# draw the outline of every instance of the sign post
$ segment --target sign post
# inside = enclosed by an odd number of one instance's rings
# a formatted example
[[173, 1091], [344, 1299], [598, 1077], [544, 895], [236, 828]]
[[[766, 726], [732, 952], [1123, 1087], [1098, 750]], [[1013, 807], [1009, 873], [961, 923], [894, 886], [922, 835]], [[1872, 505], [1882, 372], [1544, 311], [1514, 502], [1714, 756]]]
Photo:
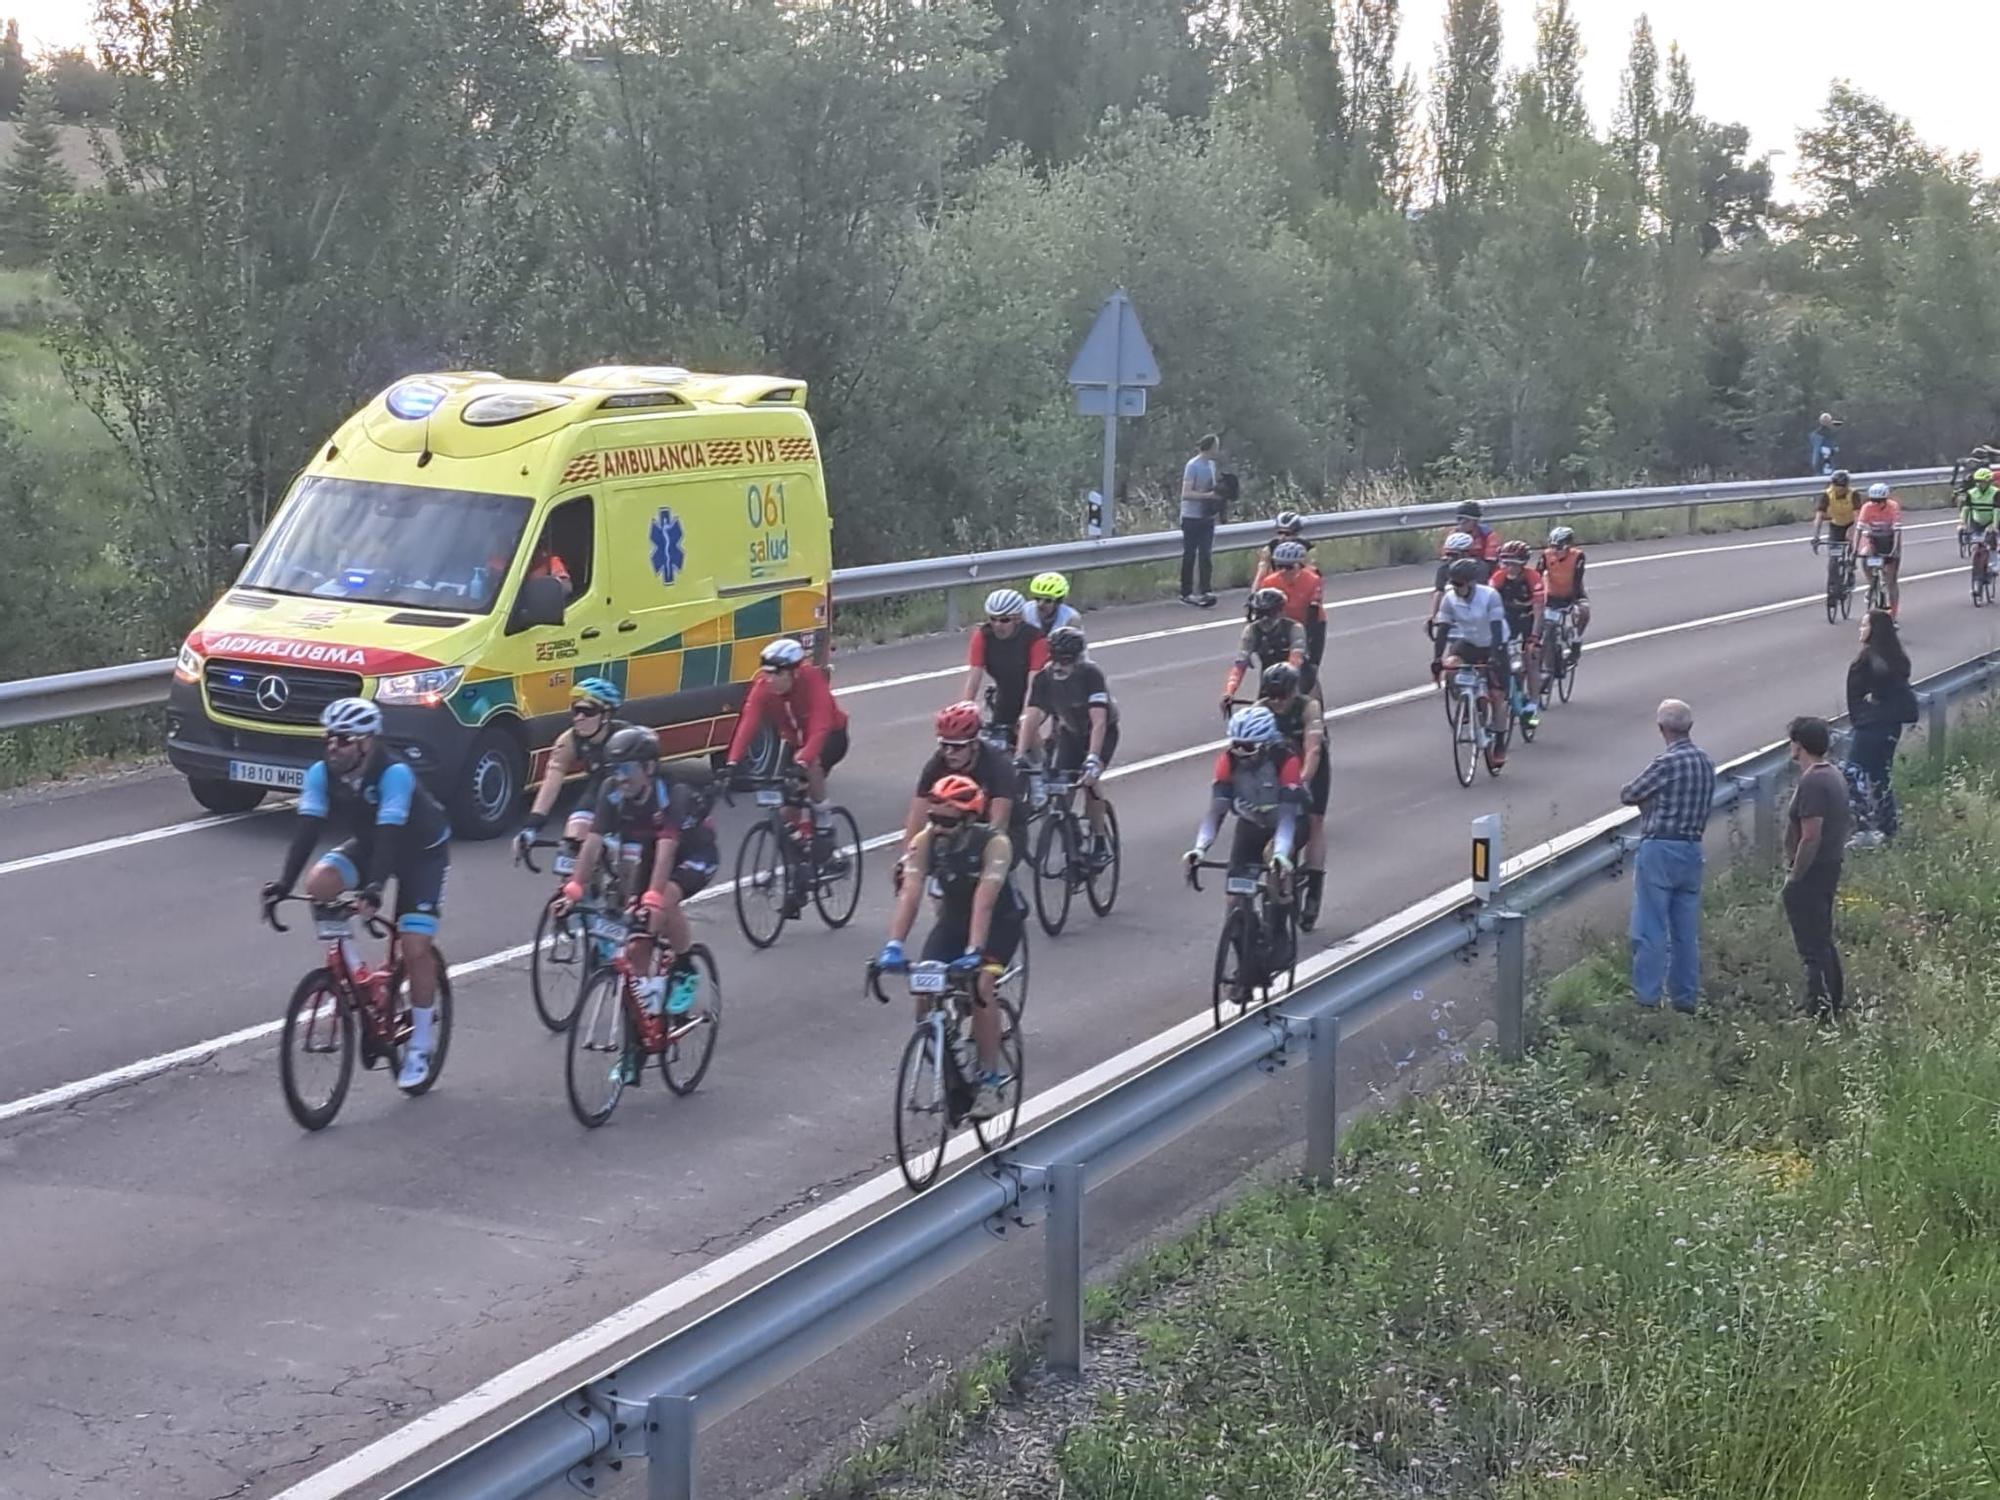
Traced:
[[1118, 418], [1145, 415], [1147, 389], [1160, 384], [1158, 365], [1127, 293], [1120, 287], [1107, 299], [1071, 366], [1067, 379], [1076, 390], [1077, 409], [1084, 416], [1102, 416], [1104, 423], [1104, 452], [1101, 491], [1101, 535], [1115, 535], [1115, 479]]

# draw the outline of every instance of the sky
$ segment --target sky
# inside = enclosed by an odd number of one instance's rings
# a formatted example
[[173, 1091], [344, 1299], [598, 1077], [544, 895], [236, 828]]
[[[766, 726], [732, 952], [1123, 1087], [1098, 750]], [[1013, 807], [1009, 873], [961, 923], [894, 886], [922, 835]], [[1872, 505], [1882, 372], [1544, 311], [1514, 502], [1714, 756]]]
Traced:
[[[1675, 40], [1690, 57], [1703, 114], [1750, 127], [1755, 153], [1771, 151], [1782, 184], [1790, 174], [1797, 129], [1814, 121], [1834, 78], [1844, 78], [1910, 118], [1924, 140], [1952, 151], [1978, 151], [1989, 174], [2000, 174], [2000, 85], [1990, 81], [2000, 54], [2000, 5], [1991, 0], [1572, 0], [1587, 50], [1585, 80], [1588, 102], [1600, 126], [1609, 123], [1634, 21], [1642, 11], [1650, 15], [1661, 54]], [[17, 17], [29, 51], [88, 44], [94, 0], [0, 0], [0, 14]], [[1447, 0], [1404, 0], [1402, 58], [1424, 82], [1435, 59]], [[1507, 66], [1522, 65], [1532, 58], [1535, 0], [1501, 0]]]
[[[1571, 0], [1586, 50], [1584, 80], [1587, 103], [1601, 128], [1610, 122], [1634, 24], [1641, 13], [1648, 14], [1662, 59], [1676, 40], [1689, 58], [1701, 114], [1750, 127], [1754, 155], [1770, 151], [1784, 197], [1799, 128], [1815, 122], [1833, 80], [1842, 78], [1909, 118], [1924, 141], [1953, 152], [1978, 151], [1989, 175], [2000, 174], [2000, 89], [1990, 79], [2000, 48], [2000, 4], [1985, 0]], [[1402, 60], [1426, 82], [1442, 35], [1445, 0], [1403, 0]], [[1500, 0], [1505, 65], [1520, 66], [1532, 61], [1536, 0]]]

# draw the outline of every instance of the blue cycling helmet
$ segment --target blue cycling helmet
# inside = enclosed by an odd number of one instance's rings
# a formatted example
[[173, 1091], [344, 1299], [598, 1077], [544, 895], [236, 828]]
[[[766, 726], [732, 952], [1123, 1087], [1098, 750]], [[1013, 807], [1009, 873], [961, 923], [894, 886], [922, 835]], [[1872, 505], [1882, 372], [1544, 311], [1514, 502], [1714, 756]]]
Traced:
[[1284, 736], [1276, 718], [1269, 709], [1260, 705], [1252, 705], [1238, 710], [1230, 719], [1227, 731], [1228, 739], [1235, 744], [1275, 745], [1283, 741]]
[[622, 705], [622, 693], [615, 684], [601, 677], [589, 677], [576, 682], [573, 686], [570, 697], [571, 705], [583, 702], [592, 703], [608, 712], [617, 710]]

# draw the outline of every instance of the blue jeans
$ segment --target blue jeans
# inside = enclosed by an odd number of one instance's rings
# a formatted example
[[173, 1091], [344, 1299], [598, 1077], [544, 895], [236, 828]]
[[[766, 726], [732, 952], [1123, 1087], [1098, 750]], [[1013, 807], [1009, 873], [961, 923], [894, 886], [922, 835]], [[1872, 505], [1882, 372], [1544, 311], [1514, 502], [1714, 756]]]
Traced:
[[1634, 898], [1629, 930], [1632, 946], [1632, 984], [1641, 1005], [1658, 1005], [1664, 983], [1677, 1009], [1693, 1010], [1699, 985], [1699, 914], [1705, 859], [1700, 843], [1648, 838], [1641, 840], [1634, 860]]

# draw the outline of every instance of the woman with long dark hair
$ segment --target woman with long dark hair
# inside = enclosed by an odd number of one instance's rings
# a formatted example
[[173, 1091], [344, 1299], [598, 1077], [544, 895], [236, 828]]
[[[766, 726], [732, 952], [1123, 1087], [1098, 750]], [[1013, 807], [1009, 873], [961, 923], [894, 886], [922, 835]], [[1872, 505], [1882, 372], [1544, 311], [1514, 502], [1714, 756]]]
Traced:
[[1860, 777], [1856, 783], [1858, 831], [1853, 842], [1861, 846], [1879, 845], [1897, 832], [1898, 813], [1891, 782], [1891, 767], [1902, 728], [1917, 719], [1915, 696], [1910, 686], [1911, 664], [1893, 617], [1887, 610], [1870, 610], [1859, 632], [1863, 647], [1848, 669], [1846, 684], [1847, 707], [1853, 730], [1849, 762]]

